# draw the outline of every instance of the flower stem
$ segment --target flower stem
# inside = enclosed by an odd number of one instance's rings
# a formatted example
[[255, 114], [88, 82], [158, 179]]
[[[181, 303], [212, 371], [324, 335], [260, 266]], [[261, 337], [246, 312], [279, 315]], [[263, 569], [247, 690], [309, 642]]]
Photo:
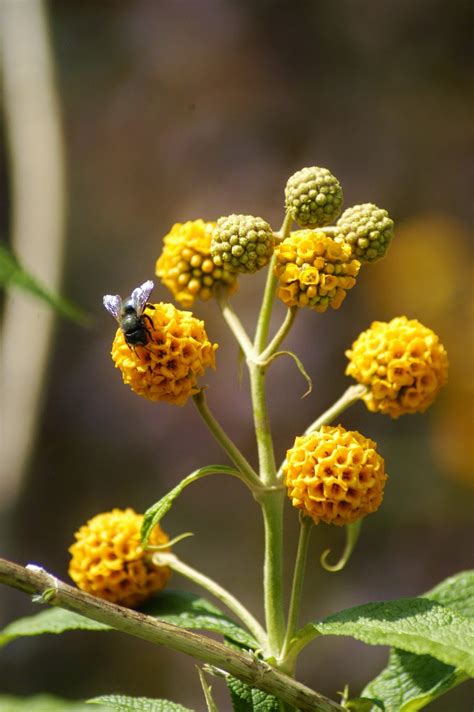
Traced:
[[278, 349], [278, 348], [290, 330], [294, 322], [297, 312], [297, 307], [290, 307], [288, 310], [284, 321], [278, 331], [269, 344], [259, 356], [259, 361], [264, 362], [268, 360]]
[[245, 356], [247, 359], [252, 358], [254, 351], [253, 345], [248, 335], [239, 318], [231, 306], [227, 298], [218, 296], [217, 299], [222, 315], [230, 329]]
[[[367, 391], [367, 387], [360, 384], [350, 386], [336, 402], [327, 410], [321, 415], [305, 430], [305, 434], [308, 434], [319, 429], [323, 425], [331, 423], [336, 417], [364, 396]], [[283, 469], [286, 463], [286, 458], [282, 463], [277, 473], [277, 482], [280, 483], [283, 478]]]
[[212, 414], [207, 404], [204, 393], [202, 390], [193, 396], [193, 400], [201, 416], [216, 440], [221, 446], [242, 474], [244, 479], [252, 491], [261, 490], [261, 482], [257, 474], [248, 461], [235, 444], [229, 437]]
[[153, 553], [152, 559], [155, 565], [162, 566], [167, 566], [176, 572], [187, 578], [208, 591], [219, 600], [240, 619], [252, 634], [261, 647], [265, 650], [267, 643], [267, 637], [263, 628], [260, 624], [238, 599], [216, 582], [190, 566], [179, 559], [176, 555], [169, 552]]
[[313, 527], [313, 522], [307, 517], [300, 517], [300, 531], [293, 579], [286, 634], [281, 654], [282, 663], [280, 668], [286, 670], [289, 674], [293, 674], [295, 658], [289, 662], [289, 669], [285, 664], [289, 661], [285, 660], [287, 654], [293, 637], [296, 631], [301, 604], [304, 576], [306, 564], [308, 548], [310, 537]]
[[349, 386], [347, 389], [339, 399], [326, 411], [320, 416], [306, 429], [305, 434], [308, 434], [319, 429], [323, 425], [331, 423], [336, 417], [349, 407], [362, 398], [367, 391], [367, 387], [360, 384]]
[[285, 492], [280, 490], [265, 493], [260, 499], [264, 521], [265, 541], [264, 576], [263, 584], [264, 588], [264, 605], [269, 651], [273, 657], [278, 658], [283, 642], [285, 631], [285, 619], [283, 605], [283, 532], [282, 518], [285, 498]]

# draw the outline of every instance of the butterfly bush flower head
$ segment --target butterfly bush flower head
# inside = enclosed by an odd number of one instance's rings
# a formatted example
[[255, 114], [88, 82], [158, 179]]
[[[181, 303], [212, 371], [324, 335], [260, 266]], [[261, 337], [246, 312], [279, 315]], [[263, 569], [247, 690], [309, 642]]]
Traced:
[[394, 418], [406, 413], [424, 412], [434, 400], [441, 388], [447, 382], [448, 362], [446, 350], [435, 333], [415, 319], [409, 320], [405, 315], [386, 322], [375, 321], [368, 330], [362, 332], [346, 353], [349, 360], [345, 373], [370, 389], [363, 398], [370, 411], [385, 413]]
[[148, 340], [146, 346], [130, 347], [121, 328], [117, 330], [112, 347], [112, 358], [116, 366], [121, 371], [124, 383], [128, 384], [135, 393], [153, 401], [164, 401], [177, 405], [184, 405], [189, 397], [198, 392], [197, 380], [209, 366], [215, 369], [215, 352], [217, 345], [210, 342], [204, 327], [204, 322], [194, 317], [191, 312], [179, 310], [171, 304], [159, 303], [145, 307], [144, 314], [147, 318]]
[[[142, 603], [153, 594], [162, 590], [166, 585], [171, 573], [169, 568], [156, 566], [148, 559], [140, 543], [140, 531], [143, 521], [143, 515], [137, 514], [131, 507], [124, 510], [117, 509], [94, 516], [75, 533], [76, 542], [68, 549], [72, 556], [69, 567], [69, 575], [80, 589], [98, 597], [128, 607], [135, 607]], [[149, 543], [154, 546], [167, 544], [168, 537], [157, 524], [150, 535]]]
[[336, 177], [327, 169], [313, 166], [304, 168], [296, 172], [288, 179], [285, 190], [285, 205], [287, 210], [300, 227], [307, 228], [314, 228], [321, 227], [331, 224], [340, 214], [343, 201], [343, 192], [340, 184]]
[[177, 301], [186, 308], [191, 307], [196, 299], [206, 301], [213, 297], [218, 288], [226, 289], [230, 295], [238, 289], [237, 275], [225, 262], [219, 266], [214, 263], [211, 256], [211, 239], [216, 223], [199, 219], [182, 223], [176, 223], [168, 234], [163, 238], [163, 250], [156, 263], [156, 274], [162, 282], [172, 293]]
[[373, 262], [384, 256], [392, 239], [394, 224], [386, 210], [382, 209], [371, 203], [359, 204], [345, 210], [337, 222], [335, 240], [339, 242], [344, 242], [350, 245], [352, 250], [352, 256], [363, 262]]
[[252, 273], [264, 267], [269, 261], [273, 253], [274, 245], [274, 233], [269, 224], [261, 218], [248, 215], [232, 215], [219, 218], [212, 236], [211, 252], [214, 263], [220, 268], [226, 267], [236, 272]]
[[351, 249], [348, 245], [336, 243], [331, 237], [320, 231], [314, 230], [297, 230], [275, 247], [275, 273], [279, 280], [277, 295], [287, 306], [307, 307], [319, 312], [325, 312], [329, 306], [337, 310], [345, 298], [347, 291], [354, 286], [361, 262], [351, 257]]
[[301, 510], [317, 524], [321, 521], [329, 524], [344, 525], [354, 522], [368, 514], [377, 510], [382, 501], [385, 482], [387, 478], [383, 459], [376, 451], [376, 443], [355, 431], [347, 431], [342, 427], [323, 426], [318, 431], [296, 438], [293, 447], [287, 451], [286, 462], [284, 469], [285, 481], [293, 506]]

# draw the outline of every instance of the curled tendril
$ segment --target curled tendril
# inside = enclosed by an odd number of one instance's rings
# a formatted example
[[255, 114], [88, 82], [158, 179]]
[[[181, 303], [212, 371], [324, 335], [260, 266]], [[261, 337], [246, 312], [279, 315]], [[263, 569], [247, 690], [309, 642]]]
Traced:
[[285, 350], [283, 351], [279, 351], [271, 355], [269, 358], [262, 362], [259, 362], [261, 366], [267, 367], [275, 358], [286, 355], [292, 358], [301, 374], [305, 379], [308, 385], [307, 391], [303, 394], [302, 398], [303, 398], [310, 394], [313, 386], [311, 377], [309, 376], [300, 359], [294, 353], [290, 351]]
[[154, 545], [147, 545], [146, 551], [165, 551], [176, 544], [184, 539], [195, 535], [193, 532], [186, 532], [177, 536], [173, 539], [162, 544]]
[[346, 542], [344, 550], [339, 560], [334, 564], [327, 563], [327, 558], [331, 551], [330, 549], [326, 549], [322, 554], [320, 560], [321, 565], [326, 571], [333, 572], [337, 572], [342, 570], [348, 562], [351, 556], [359, 537], [362, 522], [362, 518], [357, 521], [345, 526], [346, 536]]

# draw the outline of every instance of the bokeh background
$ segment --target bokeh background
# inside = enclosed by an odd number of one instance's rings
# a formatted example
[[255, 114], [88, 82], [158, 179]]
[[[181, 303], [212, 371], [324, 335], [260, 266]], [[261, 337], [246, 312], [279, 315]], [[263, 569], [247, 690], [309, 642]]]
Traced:
[[[283, 216], [283, 187], [289, 175], [305, 165], [327, 166], [343, 184], [346, 206], [370, 201], [388, 209], [398, 228], [387, 258], [365, 268], [340, 311], [301, 314], [287, 343], [301, 358], [314, 381], [313, 394], [301, 401], [306, 385], [290, 360], [278, 359], [268, 377], [273, 429], [279, 458], [314, 417], [333, 402], [347, 386], [344, 351], [371, 321], [405, 314], [436, 330], [448, 350], [451, 366], [449, 383], [427, 414], [391, 419], [369, 414], [361, 403], [342, 416], [341, 423], [377, 440], [390, 476], [382, 509], [366, 521], [358, 547], [345, 571], [334, 575], [321, 570], [318, 557], [328, 545], [336, 556], [343, 544], [342, 530], [321, 525], [313, 536], [303, 610], [304, 620], [368, 601], [417, 595], [458, 570], [472, 567], [473, 411], [473, 242], [470, 234], [469, 159], [472, 137], [468, 99], [471, 3], [422, 0], [397, 2], [201, 0], [55, 0], [47, 5], [66, 153], [68, 211], [62, 292], [94, 317], [88, 330], [58, 318], [36, 438], [23, 486], [6, 501], [1, 521], [0, 554], [21, 563], [36, 562], [65, 580], [72, 534], [89, 516], [116, 506], [143, 510], [197, 466], [226, 461], [190, 404], [183, 408], [146, 402], [124, 387], [108, 356], [115, 325], [100, 303], [105, 292], [125, 294], [152, 275], [163, 237], [174, 222], [238, 213], [259, 214], [278, 229]], [[47, 690], [71, 699], [114, 692], [168, 698], [201, 710], [205, 706], [191, 659], [122, 636], [73, 633], [11, 644], [0, 656], [0, 692], [26, 695]], [[191, 529], [196, 535], [179, 545], [180, 556], [229, 588], [261, 615], [262, 528], [257, 507], [239, 482], [214, 476], [186, 490], [164, 523], [171, 536]], [[237, 350], [213, 303], [194, 307], [219, 345], [216, 374], [206, 375], [210, 405], [253, 462], [255, 453], [246, 378], [239, 384]], [[301, 657], [299, 679], [334, 698], [347, 682], [354, 695], [384, 666], [388, 650], [330, 637], [313, 644]], [[243, 277], [233, 305], [250, 328], [260, 299], [264, 276]], [[36, 610], [22, 593], [0, 590], [0, 624]], [[431, 706], [433, 710], [470, 710], [473, 691], [467, 684]], [[3, 234], [8, 238], [11, 219], [9, 171], [5, 144], [1, 153]], [[287, 546], [288, 579], [296, 544], [296, 516], [288, 507]], [[222, 710], [231, 709], [223, 685], [215, 679], [213, 687]], [[153, 296], [169, 302], [170, 294], [158, 283]], [[28, 350], [27, 323], [17, 350]], [[173, 586], [197, 590], [175, 575]]]

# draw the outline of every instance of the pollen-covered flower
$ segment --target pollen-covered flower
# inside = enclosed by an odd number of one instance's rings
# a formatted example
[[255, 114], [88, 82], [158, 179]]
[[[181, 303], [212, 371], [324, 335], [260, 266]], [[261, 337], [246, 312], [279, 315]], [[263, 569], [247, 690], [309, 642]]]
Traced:
[[300, 227], [307, 228], [313, 228], [322, 227], [330, 224], [340, 215], [343, 198], [343, 193], [340, 183], [328, 169], [314, 166], [301, 169], [294, 174], [288, 179], [285, 190], [285, 205], [287, 210]]
[[227, 267], [235, 272], [252, 273], [260, 269], [266, 265], [273, 254], [274, 242], [274, 235], [271, 226], [261, 218], [248, 215], [232, 215], [219, 218], [212, 236], [211, 251], [213, 262], [220, 268]]
[[205, 302], [214, 295], [217, 288], [221, 287], [227, 289], [231, 293], [235, 292], [238, 286], [236, 273], [224, 263], [218, 267], [213, 261], [211, 255], [211, 239], [216, 223], [200, 219], [183, 223], [176, 223], [165, 237], [163, 250], [156, 263], [156, 275], [160, 278], [164, 285], [170, 289], [176, 300], [186, 308], [191, 307], [197, 297]]
[[386, 479], [384, 460], [376, 451], [376, 443], [355, 431], [347, 431], [341, 426], [323, 426], [320, 430], [296, 438], [293, 448], [287, 451], [284, 473], [289, 497], [296, 508], [300, 509], [317, 524], [321, 521], [331, 524], [342, 525], [352, 523], [372, 512], [376, 511], [381, 503]]
[[202, 375], [207, 367], [215, 367], [215, 350], [218, 346], [209, 341], [202, 321], [194, 317], [191, 312], [179, 310], [171, 304], [161, 303], [145, 307], [143, 316], [148, 336], [147, 346], [130, 347], [127, 343], [122, 330], [118, 328], [112, 347], [112, 358], [116, 366], [121, 370], [123, 379], [137, 394], [154, 401], [165, 401], [177, 405], [183, 405], [190, 396], [198, 392], [197, 378]]
[[332, 238], [320, 231], [308, 230], [300, 230], [294, 232], [275, 248], [275, 273], [279, 279], [278, 296], [288, 306], [308, 307], [319, 312], [325, 312], [329, 306], [335, 309], [340, 307], [348, 290], [354, 287], [361, 263], [351, 257], [350, 246], [336, 243]]
[[[137, 514], [131, 507], [124, 510], [117, 509], [94, 516], [75, 533], [75, 543], [68, 549], [72, 556], [69, 568], [69, 575], [81, 590], [114, 603], [130, 607], [135, 607], [166, 586], [171, 573], [170, 568], [155, 566], [146, 555], [140, 544], [140, 531], [144, 516]], [[165, 545], [168, 541], [168, 537], [157, 524], [151, 534], [149, 542], [152, 546]]]
[[351, 247], [353, 256], [363, 262], [373, 262], [384, 256], [392, 239], [394, 223], [386, 211], [369, 202], [365, 204], [356, 205], [345, 210], [337, 222], [337, 234], [334, 240], [347, 242]]
[[369, 410], [388, 414], [394, 419], [405, 413], [423, 412], [434, 400], [438, 392], [447, 380], [448, 361], [446, 350], [435, 333], [415, 319], [410, 320], [405, 316], [392, 319], [389, 323], [375, 321], [368, 330], [361, 333], [346, 354], [349, 360], [345, 373], [368, 387], [369, 391], [363, 398]]

